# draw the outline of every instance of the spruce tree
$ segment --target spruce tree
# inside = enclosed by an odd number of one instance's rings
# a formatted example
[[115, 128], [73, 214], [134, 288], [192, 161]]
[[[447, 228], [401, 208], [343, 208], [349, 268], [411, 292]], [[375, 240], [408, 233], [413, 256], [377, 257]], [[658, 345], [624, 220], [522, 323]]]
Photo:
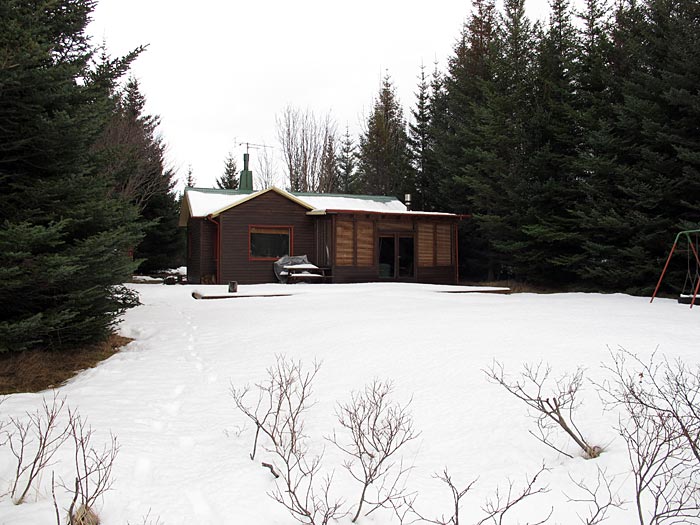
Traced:
[[[591, 276], [608, 286], [634, 293], [650, 293], [656, 283], [674, 235], [678, 230], [700, 228], [700, 156], [700, 138], [697, 125], [700, 120], [700, 96], [696, 87], [700, 84], [700, 6], [693, 0], [650, 0], [642, 4], [628, 3], [618, 18], [618, 32], [627, 37], [623, 42], [616, 38], [615, 58], [620, 57], [616, 67], [624, 66], [625, 75], [620, 102], [615, 106], [610, 145], [615, 151], [614, 191], [609, 215], [616, 220], [621, 232], [613, 258]], [[667, 281], [682, 286], [685, 267]]]
[[191, 165], [189, 165], [186, 177], [186, 179], [185, 183], [186, 187], [195, 187], [196, 183], [196, 180], [193, 173], [193, 169]]
[[395, 90], [388, 73], [384, 78], [380, 92], [374, 104], [373, 110], [368, 118], [364, 132], [360, 139], [358, 170], [358, 177], [363, 193], [396, 196], [402, 198], [405, 193], [412, 193], [414, 185], [414, 175], [410, 160], [406, 127], [402, 109], [396, 97]]
[[495, 147], [500, 138], [494, 134], [495, 117], [493, 103], [495, 87], [495, 67], [498, 54], [498, 41], [495, 5], [494, 0], [477, 0], [449, 63], [449, 70], [445, 80], [445, 120], [436, 148], [442, 174], [441, 189], [449, 211], [472, 214], [473, 220], [461, 225], [461, 239], [469, 239], [459, 247], [463, 275], [480, 278], [493, 277], [496, 263], [488, 234], [482, 227], [484, 218], [493, 212], [493, 188], [502, 173], [502, 160], [496, 154]]
[[532, 148], [528, 126], [533, 112], [534, 81], [533, 76], [533, 30], [524, 10], [524, 0], [506, 0], [500, 20], [493, 67], [494, 77], [490, 83], [492, 88], [485, 91], [484, 109], [482, 113], [484, 148], [491, 153], [482, 164], [485, 176], [476, 181], [472, 204], [475, 214], [475, 219], [488, 244], [489, 278], [518, 278], [513, 254], [517, 252], [522, 241], [521, 222], [529, 209], [528, 189], [530, 178], [528, 162]]
[[414, 209], [425, 210], [426, 195], [431, 191], [431, 185], [429, 163], [430, 154], [433, 146], [430, 131], [430, 96], [429, 83], [425, 71], [425, 66], [421, 65], [419, 78], [418, 89], [416, 93], [416, 104], [412, 112], [413, 121], [409, 125], [408, 137], [416, 181], [416, 191], [413, 199]]
[[357, 161], [356, 147], [352, 138], [350, 135], [348, 126], [347, 126], [340, 145], [340, 150], [338, 164], [338, 168], [339, 172], [338, 176], [339, 192], [346, 194], [353, 194], [358, 192], [356, 176], [356, 159]]
[[[622, 102], [621, 90], [626, 74], [624, 65], [616, 64], [613, 20], [608, 14], [608, 5], [602, 0], [586, 0], [585, 9], [578, 15], [583, 21], [580, 42], [580, 55], [576, 70], [577, 82], [577, 104], [580, 116], [581, 127], [584, 131], [578, 157], [579, 172], [586, 175], [581, 179], [586, 195], [572, 206], [581, 228], [582, 244], [586, 257], [577, 270], [583, 288], [598, 291], [613, 291], [625, 289], [625, 281], [629, 281], [629, 273], [636, 271], [625, 264], [623, 252], [632, 232], [627, 218], [620, 214], [622, 201], [619, 189], [620, 177], [619, 149], [613, 133], [615, 115], [614, 108]], [[618, 16], [624, 17], [619, 9]], [[632, 43], [626, 39], [626, 46]], [[633, 59], [628, 55], [624, 60]]]
[[158, 131], [160, 118], [145, 112], [146, 100], [140, 89], [139, 84], [134, 78], [130, 78], [122, 89], [115, 94], [116, 108], [106, 130], [94, 149], [103, 162], [103, 166], [110, 175], [116, 192], [137, 206], [144, 222], [145, 237], [134, 249], [134, 258], [140, 261], [137, 272], [146, 273], [181, 266], [184, 262], [184, 232], [177, 227], [179, 218], [178, 199], [174, 189], [175, 183], [173, 170], [166, 166], [165, 155], [166, 146]]
[[568, 0], [552, 0], [549, 26], [538, 36], [534, 109], [529, 131], [534, 142], [529, 162], [530, 177], [526, 195], [529, 205], [521, 229], [524, 236], [514, 260], [520, 274], [535, 282], [567, 286], [575, 282], [578, 270], [585, 260], [579, 223], [572, 209], [574, 204], [586, 196], [582, 181], [586, 174], [579, 169], [578, 154], [582, 139], [582, 131], [576, 103], [576, 79], [574, 75], [577, 56], [578, 37], [571, 19], [571, 10]]
[[431, 145], [424, 153], [424, 175], [422, 183], [423, 188], [421, 197], [423, 210], [428, 211], [449, 210], [449, 203], [443, 191], [446, 174], [443, 170], [443, 160], [441, 144], [448, 132], [448, 126], [447, 97], [444, 78], [436, 62], [430, 79], [429, 92], [430, 96], [428, 104], [429, 112], [428, 140]]
[[317, 191], [321, 193], [333, 193], [338, 192], [340, 172], [338, 152], [335, 134], [329, 130], [325, 135], [320, 161]]
[[138, 302], [134, 294], [119, 284], [128, 279], [135, 266], [127, 252], [137, 244], [141, 235], [136, 207], [112, 191], [112, 180], [100, 170], [92, 148], [106, 126], [114, 106], [110, 95], [117, 80], [139, 52], [92, 67], [97, 56], [84, 31], [95, 3], [88, 0], [35, 1], [9, 0], [0, 3], [0, 54], [10, 67], [0, 67], [0, 183], [0, 353], [38, 347], [59, 349], [98, 340], [107, 336], [123, 311]]
[[237, 190], [239, 186], [239, 175], [236, 161], [232, 151], [227, 156], [225, 160], [224, 172], [221, 177], [217, 178], [216, 182], [216, 186], [218, 189], [233, 190]]

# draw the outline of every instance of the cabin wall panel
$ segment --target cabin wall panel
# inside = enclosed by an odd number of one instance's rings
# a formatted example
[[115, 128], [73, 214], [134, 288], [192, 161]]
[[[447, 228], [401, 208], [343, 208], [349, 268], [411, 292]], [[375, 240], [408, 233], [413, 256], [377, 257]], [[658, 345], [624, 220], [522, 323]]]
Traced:
[[435, 224], [423, 222], [417, 225], [417, 233], [418, 267], [433, 267], [435, 264]]
[[448, 266], [452, 264], [452, 248], [453, 244], [452, 239], [452, 228], [450, 224], [438, 224], [436, 227], [436, 258], [437, 266]]
[[313, 264], [317, 261], [314, 219], [306, 214], [307, 209], [280, 195], [271, 191], [225, 211], [219, 217], [221, 225], [221, 268], [220, 282], [225, 283], [234, 280], [244, 284], [271, 282], [277, 281], [273, 269], [274, 260], [251, 260], [249, 256], [249, 226], [290, 226], [292, 230], [292, 239], [290, 239], [290, 255], [307, 255]]
[[187, 273], [188, 281], [195, 284], [204, 283], [212, 283], [216, 273], [215, 246], [216, 229], [215, 225], [205, 219], [195, 218], [190, 218], [188, 222], [188, 254]]
[[357, 240], [357, 267], [366, 267], [373, 266], [375, 262], [375, 242], [374, 223], [371, 221], [357, 221], [356, 226], [357, 232], [356, 236]]
[[352, 266], [354, 262], [354, 225], [352, 220], [338, 220], [336, 223], [336, 239], [335, 262], [336, 266]]

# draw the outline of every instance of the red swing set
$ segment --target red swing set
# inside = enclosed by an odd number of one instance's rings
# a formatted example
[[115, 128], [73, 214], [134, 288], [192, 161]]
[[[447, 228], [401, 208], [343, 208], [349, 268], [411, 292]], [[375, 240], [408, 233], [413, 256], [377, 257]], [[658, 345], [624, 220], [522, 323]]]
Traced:
[[[698, 238], [699, 230], [686, 230], [678, 233], [667, 259], [664, 267], [653, 294], [650, 302], [652, 302], [656, 296], [667, 270], [672, 257], [678, 246], [680, 240], [683, 236], [687, 242], [687, 270], [682, 292], [679, 298], [679, 302], [690, 304], [691, 309], [695, 303], [700, 287], [700, 262]], [[691, 273], [691, 252], [695, 262], [695, 271]], [[686, 289], [691, 293], [686, 294]], [[690, 282], [690, 288], [686, 287]]]

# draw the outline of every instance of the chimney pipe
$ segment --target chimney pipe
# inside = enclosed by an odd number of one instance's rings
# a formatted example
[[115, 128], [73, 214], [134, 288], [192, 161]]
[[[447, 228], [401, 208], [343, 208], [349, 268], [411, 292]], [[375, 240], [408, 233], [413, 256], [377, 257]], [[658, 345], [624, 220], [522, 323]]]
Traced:
[[243, 156], [244, 160], [244, 168], [240, 173], [240, 177], [239, 190], [243, 191], [247, 191], [251, 192], [254, 191], [253, 186], [253, 180], [252, 173], [249, 169], [249, 155], [246, 151]]

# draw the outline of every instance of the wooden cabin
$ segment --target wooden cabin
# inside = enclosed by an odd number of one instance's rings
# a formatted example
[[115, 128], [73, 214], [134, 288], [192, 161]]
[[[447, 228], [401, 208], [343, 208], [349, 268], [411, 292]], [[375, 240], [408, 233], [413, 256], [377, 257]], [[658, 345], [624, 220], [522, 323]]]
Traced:
[[282, 255], [306, 255], [313, 264], [325, 268], [330, 280], [337, 283], [385, 281], [400, 281], [451, 284], [458, 281], [457, 225], [461, 217], [453, 214], [410, 211], [395, 197], [293, 193], [272, 187], [261, 191], [248, 191], [187, 188], [182, 202], [180, 225], [188, 229], [187, 275], [189, 283], [222, 284], [233, 281], [244, 284], [276, 282], [272, 264]]

